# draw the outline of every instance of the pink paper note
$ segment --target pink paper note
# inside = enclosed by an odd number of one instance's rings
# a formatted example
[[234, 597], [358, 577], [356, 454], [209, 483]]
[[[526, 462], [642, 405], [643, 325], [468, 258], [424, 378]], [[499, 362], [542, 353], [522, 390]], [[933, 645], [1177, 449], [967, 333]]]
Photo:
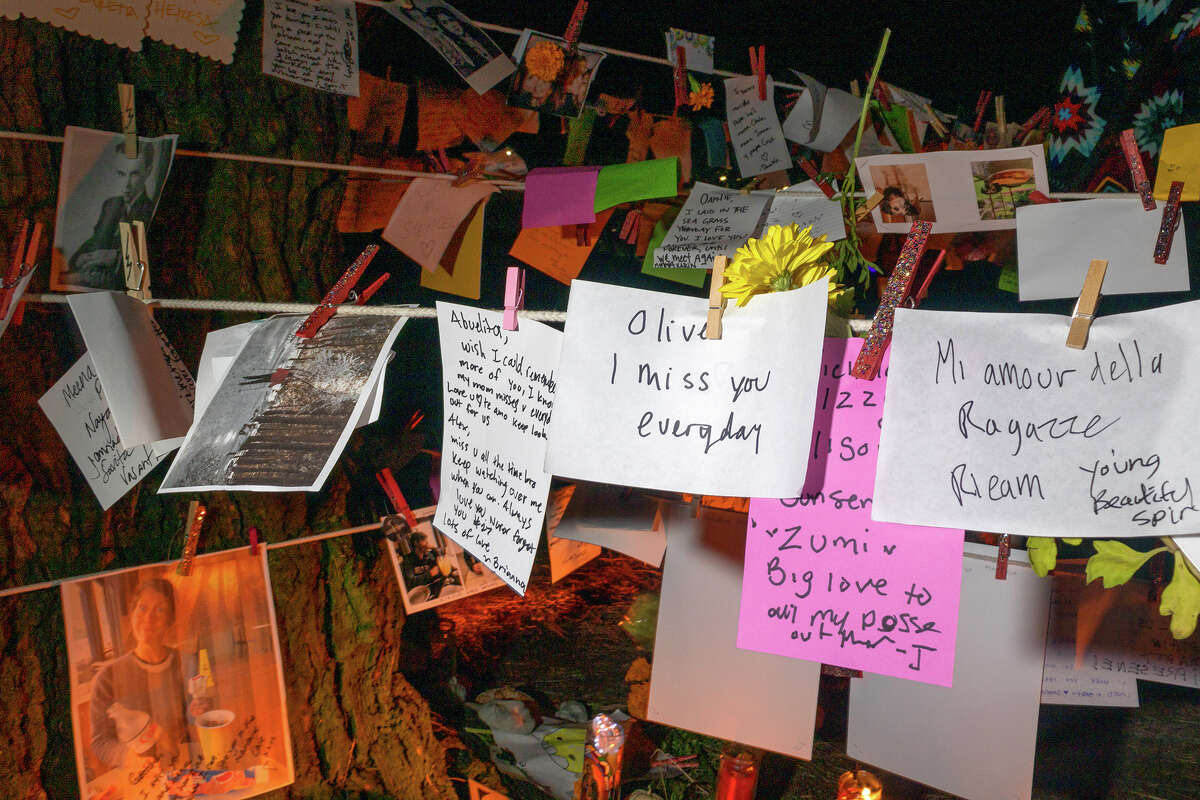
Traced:
[[382, 238], [415, 261], [425, 270], [436, 270], [443, 255], [457, 231], [478, 203], [499, 190], [489, 182], [473, 181], [456, 188], [449, 179], [415, 178], [403, 195], [382, 234]]
[[946, 686], [952, 685], [964, 532], [873, 521], [870, 514], [883, 405], [887, 357], [876, 380], [862, 381], [848, 376], [863, 340], [826, 338], [806, 483], [800, 498], [785, 500], [754, 498], [750, 504], [737, 647]]
[[525, 177], [525, 194], [522, 221], [522, 228], [581, 224], [589, 224], [595, 221], [596, 215], [593, 205], [600, 166], [581, 166], [583, 167], [533, 168]]

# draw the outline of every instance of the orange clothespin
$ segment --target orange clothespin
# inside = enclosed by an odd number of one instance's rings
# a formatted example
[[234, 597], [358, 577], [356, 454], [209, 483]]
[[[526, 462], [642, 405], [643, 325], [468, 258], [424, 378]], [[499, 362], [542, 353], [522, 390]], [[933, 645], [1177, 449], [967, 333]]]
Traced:
[[877, 190], [861, 205], [857, 207], [855, 212], [856, 222], [861, 222], [883, 201], [883, 194]]
[[684, 47], [680, 46], [675, 48], [674, 80], [675, 102], [675, 110], [688, 103], [688, 92], [686, 58], [686, 51]]
[[1085, 349], [1091, 325], [1094, 319], [1098, 303], [1101, 297], [1101, 290], [1107, 267], [1107, 260], [1092, 259], [1082, 289], [1072, 314], [1066, 345], [1074, 349]]
[[335, 313], [338, 305], [345, 302], [363, 272], [379, 250], [378, 245], [368, 245], [333, 286], [322, 301], [299, 328], [296, 335], [301, 338], [312, 338]]
[[256, 527], [252, 526], [248, 531], [249, 545], [250, 553], [256, 557], [259, 553], [259, 535]]
[[176, 569], [177, 574], [183, 576], [191, 576], [193, 565], [196, 554], [199, 536], [206, 514], [206, 507], [198, 501], [194, 500], [190, 502], [185, 526], [186, 538], [182, 558]]
[[124, 136], [124, 153], [126, 158], [135, 160], [138, 156], [138, 141], [135, 110], [134, 87], [130, 84], [118, 83], [118, 91], [121, 123]]
[[726, 302], [726, 299], [721, 292], [724, 281], [724, 273], [729, 261], [728, 256], [720, 255], [715, 257], [710, 288], [709, 302], [705, 337], [710, 340], [720, 340], [722, 336], [722, 317]]
[[1164, 206], [1162, 219], [1154, 250], [1154, 259], [1156, 264], [1166, 264], [1170, 254], [1174, 234], [1179, 225], [1181, 196], [1183, 185], [1183, 181], [1172, 181], [1167, 201]]
[[43, 226], [41, 222], [34, 224], [32, 236], [29, 235], [30, 220], [26, 219], [22, 223], [19, 234], [12, 243], [10, 258], [6, 271], [0, 278], [0, 319], [6, 319], [11, 305], [18, 303], [17, 290], [19, 284], [34, 270], [42, 236]]
[[641, 216], [640, 209], [634, 208], [627, 213], [620, 232], [619, 238], [628, 244], [637, 245]]
[[764, 102], [767, 98], [766, 85], [765, 54], [765, 45], [759, 45], [757, 51], [752, 45], [749, 49], [749, 53], [752, 72], [757, 76], [759, 100]]
[[503, 330], [518, 331], [517, 312], [524, 308], [525, 292], [525, 273], [523, 268], [515, 266], [510, 266], [507, 271], [504, 304], [504, 313], [502, 323]]
[[1005, 533], [1000, 535], [998, 546], [995, 576], [996, 580], [1006, 580], [1011, 546], [1009, 534]]
[[1120, 136], [1120, 144], [1130, 170], [1134, 187], [1141, 199], [1144, 210], [1149, 211], [1156, 209], [1156, 202], [1153, 195], [1153, 188], [1146, 174], [1133, 129], [1123, 130]]
[[126, 293], [141, 300], [150, 299], [149, 286], [149, 259], [145, 223], [139, 219], [131, 222], [120, 221], [118, 225]]
[[392, 505], [395, 512], [401, 514], [410, 528], [416, 528], [418, 523], [396, 482], [390, 468], [384, 468], [376, 473], [376, 477]]
[[588, 0], [578, 0], [563, 37], [566, 42], [568, 50], [572, 50], [576, 49], [582, 26], [584, 16], [588, 7]]
[[829, 199], [833, 199], [835, 193], [833, 189], [819, 174], [815, 166], [811, 160], [802, 158], [798, 160], [799, 165], [806, 174], [821, 190]]

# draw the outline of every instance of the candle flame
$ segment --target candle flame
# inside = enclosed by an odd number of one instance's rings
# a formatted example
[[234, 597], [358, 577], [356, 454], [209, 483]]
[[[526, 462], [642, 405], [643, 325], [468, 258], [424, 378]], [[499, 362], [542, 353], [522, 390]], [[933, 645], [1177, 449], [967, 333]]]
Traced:
[[881, 800], [882, 792], [875, 794], [869, 787], [862, 787], [860, 795], [860, 800]]

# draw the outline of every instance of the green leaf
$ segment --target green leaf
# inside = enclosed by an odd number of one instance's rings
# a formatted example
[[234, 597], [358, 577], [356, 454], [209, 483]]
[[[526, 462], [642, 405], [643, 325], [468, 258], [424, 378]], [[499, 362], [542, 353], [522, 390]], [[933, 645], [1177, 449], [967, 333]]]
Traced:
[[1029, 537], [1026, 545], [1032, 567], [1038, 576], [1044, 577], [1055, 567], [1057, 558], [1057, 544], [1054, 538], [1044, 537]]
[[688, 79], [690, 91], [695, 92], [700, 92], [700, 84], [698, 80], [693, 76], [689, 74]]
[[1162, 593], [1160, 603], [1160, 615], [1172, 615], [1170, 629], [1174, 639], [1186, 639], [1194, 633], [1197, 626], [1197, 618], [1200, 613], [1200, 583], [1188, 568], [1185, 558], [1182, 553], [1175, 552], [1174, 557], [1174, 573], [1171, 581]]
[[1063, 538], [1063, 542], [1069, 545], [1076, 546], [1080, 545], [1084, 539], [1081, 538]]
[[1087, 561], [1085, 574], [1087, 584], [1098, 578], [1102, 578], [1104, 588], [1110, 588], [1128, 582], [1140, 567], [1156, 554], [1168, 550], [1164, 546], [1145, 552], [1137, 551], [1119, 541], [1107, 540], [1097, 540], [1092, 543], [1097, 553]]

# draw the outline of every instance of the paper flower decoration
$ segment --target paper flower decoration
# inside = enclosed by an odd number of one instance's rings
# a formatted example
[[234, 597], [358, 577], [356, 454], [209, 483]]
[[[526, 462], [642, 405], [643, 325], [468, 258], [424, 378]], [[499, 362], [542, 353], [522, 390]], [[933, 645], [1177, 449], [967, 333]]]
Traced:
[[710, 83], [705, 83], [699, 85], [696, 89], [689, 92], [688, 102], [692, 109], [697, 111], [711, 107], [714, 101], [714, 91]]
[[528, 72], [538, 78], [547, 82], [553, 82], [562, 70], [565, 60], [562, 49], [555, 43], [548, 41], [540, 41], [531, 45], [528, 49], [525, 60], [525, 66]]
[[837, 271], [827, 263], [826, 253], [834, 246], [823, 235], [817, 240], [811, 236], [811, 226], [802, 230], [795, 223], [785, 226], [771, 226], [760, 239], [752, 238], [737, 250], [731, 263], [725, 269], [725, 280], [720, 290], [725, 297], [737, 299], [737, 306], [745, 306], [753, 296], [763, 293], [785, 291], [814, 283], [824, 277], [830, 277], [829, 301], [832, 305], [841, 299], [849, 289], [832, 282]]

